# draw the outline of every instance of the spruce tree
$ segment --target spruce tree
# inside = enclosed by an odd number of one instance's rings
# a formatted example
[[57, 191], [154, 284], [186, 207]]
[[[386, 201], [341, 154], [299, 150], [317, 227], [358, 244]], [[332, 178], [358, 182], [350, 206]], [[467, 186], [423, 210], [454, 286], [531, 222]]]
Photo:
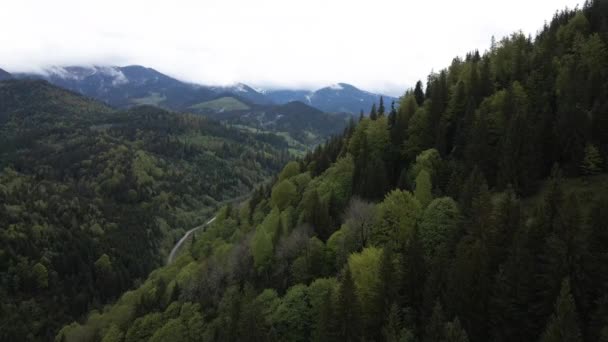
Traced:
[[574, 299], [571, 293], [569, 280], [567, 278], [563, 280], [561, 290], [558, 298], [555, 304], [555, 310], [540, 340], [542, 342], [582, 342], [581, 332], [579, 328], [578, 316], [576, 311], [576, 307]]
[[339, 341], [356, 341], [360, 340], [362, 323], [360, 317], [360, 305], [358, 297], [356, 293], [355, 286], [350, 269], [346, 266], [341, 279], [336, 306], [335, 314], [339, 319], [337, 332]]
[[425, 96], [422, 87], [422, 82], [419, 80], [418, 80], [415, 87], [414, 91], [414, 95], [417, 105], [420, 106], [423, 104]]
[[445, 328], [445, 335], [444, 342], [468, 342], [468, 337], [466, 331], [462, 327], [458, 318], [454, 318], [456, 319], [452, 322], [446, 323]]
[[378, 116], [383, 116], [385, 113], [385, 108], [383, 96], [380, 97], [380, 98], [378, 110]]
[[376, 106], [375, 102], [372, 106], [370, 113], [370, 116], [369, 116], [371, 120], [376, 120], [378, 117]]
[[443, 342], [445, 335], [445, 328], [444, 330], [445, 322], [445, 318], [444, 314], [443, 309], [439, 301], [437, 300], [435, 305], [431, 316], [428, 321], [428, 323], [425, 328], [425, 332], [423, 342]]
[[581, 167], [582, 172], [587, 175], [592, 175], [600, 173], [602, 168], [602, 159], [600, 154], [598, 150], [595, 146], [591, 144], [587, 144], [585, 148], [584, 157]]

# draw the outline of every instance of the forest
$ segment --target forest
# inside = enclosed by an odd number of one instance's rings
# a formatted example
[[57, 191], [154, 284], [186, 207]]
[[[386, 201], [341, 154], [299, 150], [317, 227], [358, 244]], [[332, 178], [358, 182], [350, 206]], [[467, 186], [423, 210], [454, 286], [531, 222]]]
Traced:
[[[580, 8], [558, 12], [533, 37], [517, 32], [496, 41], [485, 52], [473, 51], [405, 92], [396, 106], [380, 102], [343, 131], [299, 159], [290, 161], [284, 140], [272, 135], [257, 135], [236, 131], [204, 118], [147, 107], [118, 111], [39, 81], [0, 82], [0, 212], [0, 238], [0, 341], [114, 342], [159, 341], [315, 341], [483, 342], [487, 341], [608, 342], [608, 60], [608, 1], [592, 0]], [[216, 214], [216, 221], [195, 234], [175, 263], [158, 268], [167, 249], [185, 228]], [[223, 200], [256, 188], [244, 203], [222, 205]]]
[[206, 220], [227, 200], [247, 193], [279, 171], [288, 158], [287, 144], [278, 136], [247, 134], [197, 116], [176, 114], [152, 107], [139, 107], [124, 111], [116, 111], [99, 103], [40, 81], [0, 81], [0, 315], [0, 341], [51, 341], [62, 326], [114, 300], [124, 291], [140, 284], [152, 270], [164, 264], [169, 251], [183, 232]]
[[475, 51], [454, 60], [448, 68], [429, 75], [424, 88], [421, 82], [403, 95], [397, 108], [380, 103], [342, 133], [299, 160], [287, 163], [272, 184], [260, 187], [246, 203], [224, 206], [212, 225], [193, 239], [186, 253], [173, 264], [154, 271], [140, 287], [123, 294], [116, 303], [62, 328], [55, 341], [415, 341], [431, 342], [532, 341], [608, 341], [608, 175], [608, 2], [588, 1], [583, 8], [558, 12], [533, 39], [518, 32], [493, 43], [483, 54]]

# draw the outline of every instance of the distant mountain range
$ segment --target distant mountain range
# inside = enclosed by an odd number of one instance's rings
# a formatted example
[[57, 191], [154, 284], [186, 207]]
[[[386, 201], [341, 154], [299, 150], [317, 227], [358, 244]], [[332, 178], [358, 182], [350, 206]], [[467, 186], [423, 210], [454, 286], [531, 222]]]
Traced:
[[[257, 90], [245, 84], [239, 83], [232, 86], [217, 87], [190, 83], [177, 80], [150, 68], [135, 65], [126, 67], [106, 66], [86, 66], [50, 67], [39, 73], [14, 73], [13, 77], [21, 79], [43, 79], [53, 84], [102, 101], [112, 106], [121, 108], [144, 104], [153, 105], [177, 111], [186, 111], [203, 103], [225, 97], [232, 97], [249, 104], [260, 105], [284, 104], [294, 101], [299, 101], [325, 112], [357, 114], [362, 110], [367, 113], [374, 103], [378, 103], [381, 95], [361, 90], [349, 84], [340, 83], [314, 91], [296, 90]], [[387, 106], [395, 99], [385, 95], [385, 102]], [[11, 77], [8, 73], [0, 71], [0, 79]]]
[[[368, 112], [374, 103], [378, 104], [380, 99], [381, 95], [361, 90], [349, 84], [343, 83], [338, 83], [315, 91], [295, 90], [278, 90], [266, 92], [266, 96], [276, 103], [285, 103], [293, 101], [299, 101], [320, 109], [327, 112], [339, 112], [357, 114], [361, 111]], [[384, 96], [384, 104], [388, 107], [392, 101], [397, 101], [394, 97]]]

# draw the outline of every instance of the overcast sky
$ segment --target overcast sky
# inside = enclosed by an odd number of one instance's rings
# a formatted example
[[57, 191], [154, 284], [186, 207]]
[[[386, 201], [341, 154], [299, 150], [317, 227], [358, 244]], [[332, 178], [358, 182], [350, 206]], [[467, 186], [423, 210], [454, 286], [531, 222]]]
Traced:
[[431, 71], [446, 67], [454, 57], [475, 49], [487, 50], [492, 34], [498, 38], [517, 30], [533, 34], [559, 9], [572, 8], [583, 1], [569, 0], [430, 0], [206, 0], [134, 0], [2, 0], [0, 15], [0, 67], [10, 71], [31, 71], [51, 65], [123, 65], [138, 64], [148, 66], [179, 79], [206, 84], [226, 84], [242, 82], [262, 87], [314, 88], [337, 82], [347, 82], [368, 90], [399, 94]]

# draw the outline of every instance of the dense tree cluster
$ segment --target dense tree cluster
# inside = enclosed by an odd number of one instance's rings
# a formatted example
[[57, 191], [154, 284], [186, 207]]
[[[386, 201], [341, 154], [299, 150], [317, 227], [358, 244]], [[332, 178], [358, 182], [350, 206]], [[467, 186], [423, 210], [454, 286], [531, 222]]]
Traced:
[[198, 224], [226, 200], [244, 194], [279, 170], [287, 159], [287, 150], [280, 145], [272, 145], [263, 137], [240, 132], [199, 117], [169, 113], [152, 107], [135, 108], [125, 112], [116, 112], [98, 103], [38, 81], [9, 81], [0, 83], [0, 318], [0, 341], [51, 340], [60, 327], [111, 300], [133, 285], [135, 280], [145, 278], [151, 270], [162, 265], [169, 250], [184, 231]]
[[74, 323], [59, 331], [56, 341], [145, 341], [149, 340], [216, 341], [513, 341], [605, 341], [608, 336], [608, 235], [606, 162], [608, 155], [608, 5], [603, 0], [587, 3], [583, 9], [558, 13], [533, 40], [518, 33], [504, 39], [481, 56], [477, 51], [455, 60], [449, 68], [429, 76], [425, 90], [421, 82], [387, 113], [383, 103], [344, 131], [300, 160], [287, 164], [273, 185], [261, 188], [243, 205], [224, 207], [211, 227], [199, 235], [177, 263], [154, 272], [141, 287], [122, 296], [115, 305], [100, 313], [91, 313], [85, 323]]

